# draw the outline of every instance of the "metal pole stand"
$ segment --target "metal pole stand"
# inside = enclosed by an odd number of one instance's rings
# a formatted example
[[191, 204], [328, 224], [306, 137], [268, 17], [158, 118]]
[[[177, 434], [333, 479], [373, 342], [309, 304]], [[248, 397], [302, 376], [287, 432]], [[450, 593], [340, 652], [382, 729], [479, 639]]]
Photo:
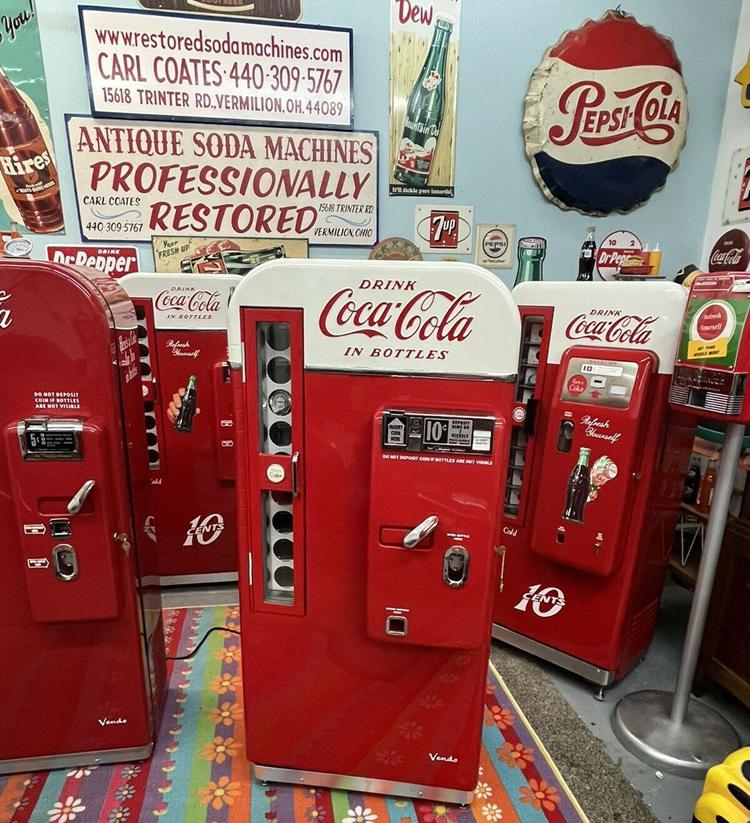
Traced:
[[736, 731], [723, 716], [690, 695], [723, 538], [745, 426], [735, 423], [728, 425], [718, 473], [686, 635], [681, 665], [674, 694], [669, 692], [650, 690], [631, 693], [618, 702], [612, 716], [613, 731], [622, 745], [639, 759], [657, 768], [676, 775], [700, 779], [712, 765], [722, 761], [728, 753], [740, 747], [740, 740]]

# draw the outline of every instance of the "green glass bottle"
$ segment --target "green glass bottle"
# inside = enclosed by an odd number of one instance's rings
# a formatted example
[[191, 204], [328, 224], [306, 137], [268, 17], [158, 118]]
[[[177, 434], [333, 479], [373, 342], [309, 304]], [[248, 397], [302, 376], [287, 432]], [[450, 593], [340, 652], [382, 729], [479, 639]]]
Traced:
[[452, 17], [437, 15], [431, 43], [426, 60], [408, 100], [403, 133], [394, 168], [394, 178], [405, 185], [423, 187], [427, 185], [443, 119], [445, 106], [445, 76], [449, 41], [453, 27]]
[[519, 239], [518, 248], [518, 268], [514, 286], [526, 281], [539, 281], [543, 280], [542, 264], [546, 254], [546, 239], [539, 237], [524, 237]]

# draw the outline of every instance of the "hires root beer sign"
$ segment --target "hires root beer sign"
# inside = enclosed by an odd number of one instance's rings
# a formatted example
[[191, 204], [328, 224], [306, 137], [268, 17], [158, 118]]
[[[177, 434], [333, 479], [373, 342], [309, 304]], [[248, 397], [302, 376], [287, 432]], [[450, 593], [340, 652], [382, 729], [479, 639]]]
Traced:
[[[479, 267], [464, 264], [369, 261], [364, 262], [332, 261], [289, 261], [267, 262], [241, 281], [233, 305], [246, 296], [245, 305], [302, 308], [305, 327], [304, 351], [307, 368], [397, 373], [412, 372], [464, 375], [510, 376], [516, 373], [520, 326], [519, 312], [505, 285]], [[234, 337], [234, 315], [230, 319], [230, 348]]]
[[663, 186], [685, 142], [688, 115], [687, 94], [679, 63], [671, 41], [624, 13], [609, 11], [598, 21], [588, 21], [576, 31], [566, 33], [557, 45], [549, 49], [539, 67], [534, 71], [527, 95], [524, 119], [527, 152], [535, 177], [546, 196], [562, 208], [573, 208], [589, 215], [628, 211], [644, 203], [655, 190]]
[[138, 252], [136, 246], [125, 246], [57, 245], [49, 244], [46, 248], [47, 259], [51, 262], [91, 268], [116, 277], [137, 272], [139, 268]]

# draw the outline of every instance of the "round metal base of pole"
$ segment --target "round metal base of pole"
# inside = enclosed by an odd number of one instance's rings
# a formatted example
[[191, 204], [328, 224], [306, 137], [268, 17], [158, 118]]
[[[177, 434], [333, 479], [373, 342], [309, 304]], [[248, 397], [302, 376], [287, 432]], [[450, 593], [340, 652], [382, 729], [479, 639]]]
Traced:
[[617, 738], [626, 749], [642, 761], [668, 773], [701, 780], [710, 767], [724, 760], [726, 756], [740, 746], [740, 739], [734, 728], [717, 712], [694, 698], [690, 698], [685, 718], [681, 724], [675, 724], [670, 717], [674, 696], [671, 692], [647, 690], [632, 693], [621, 699], [615, 707], [612, 717], [612, 727]]

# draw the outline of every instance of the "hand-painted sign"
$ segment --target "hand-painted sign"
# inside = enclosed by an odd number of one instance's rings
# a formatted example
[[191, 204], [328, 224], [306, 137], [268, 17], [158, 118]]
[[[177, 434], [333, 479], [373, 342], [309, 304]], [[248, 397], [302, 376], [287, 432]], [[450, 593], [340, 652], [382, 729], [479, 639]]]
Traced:
[[377, 133], [367, 132], [299, 131], [163, 124], [123, 120], [95, 120], [86, 116], [68, 115], [67, 126], [83, 238], [98, 241], [150, 241], [153, 235], [204, 236], [238, 236], [307, 238], [311, 244], [372, 246], [377, 241]]
[[140, 118], [194, 120], [347, 128], [352, 126], [351, 83], [352, 31], [348, 29], [221, 20], [216, 18], [151, 13], [135, 10], [81, 7], [80, 19], [89, 83], [92, 113], [106, 117], [116, 115]]
[[686, 89], [672, 42], [649, 27], [642, 26], [629, 14], [609, 10], [599, 21], [587, 21], [581, 28], [565, 34], [560, 41], [546, 52], [541, 64], [534, 71], [525, 100], [524, 127], [526, 150], [535, 177], [546, 197], [565, 209], [575, 209], [588, 215], [630, 211], [643, 203], [664, 184], [684, 144], [688, 117]]

